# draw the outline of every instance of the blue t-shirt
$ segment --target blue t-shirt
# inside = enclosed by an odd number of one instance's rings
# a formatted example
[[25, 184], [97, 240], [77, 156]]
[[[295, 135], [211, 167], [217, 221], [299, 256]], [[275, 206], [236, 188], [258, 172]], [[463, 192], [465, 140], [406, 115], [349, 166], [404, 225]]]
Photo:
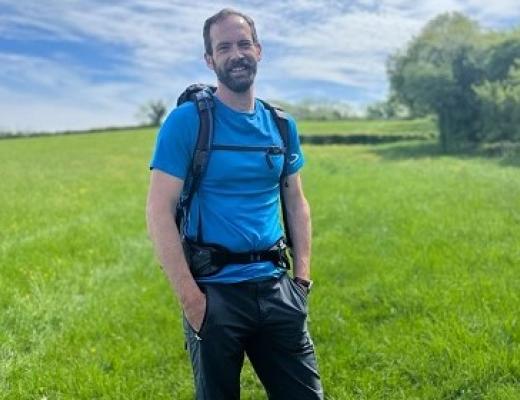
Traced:
[[[221, 245], [234, 252], [242, 252], [266, 250], [273, 246], [282, 235], [279, 207], [279, 182], [283, 167], [284, 156], [266, 149], [276, 147], [283, 148], [283, 142], [270, 112], [258, 99], [253, 112], [238, 112], [228, 107], [215, 96], [213, 149], [210, 153], [207, 169], [199, 187], [192, 200], [185, 233], [188, 237], [203, 243]], [[158, 133], [155, 151], [150, 166], [181, 179], [186, 178], [196, 144], [200, 120], [194, 103], [188, 102], [171, 111]], [[234, 283], [249, 280], [260, 280], [280, 276], [284, 271], [270, 262], [227, 265], [214, 275], [196, 280], [208, 283]], [[304, 164], [295, 122], [289, 116], [290, 147], [287, 152], [289, 159], [287, 174], [291, 175], [298, 171]]]

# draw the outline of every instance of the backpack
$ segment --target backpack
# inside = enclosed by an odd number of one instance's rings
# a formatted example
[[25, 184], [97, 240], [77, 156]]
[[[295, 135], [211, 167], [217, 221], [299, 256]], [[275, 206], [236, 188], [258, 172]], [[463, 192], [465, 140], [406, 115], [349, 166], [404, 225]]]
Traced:
[[[200, 121], [198, 134], [195, 149], [184, 185], [183, 190], [176, 208], [176, 213], [175, 220], [181, 236], [183, 235], [183, 230], [193, 195], [197, 192], [206, 169], [213, 142], [213, 129], [214, 123], [213, 116], [214, 102], [213, 95], [216, 90], [216, 86], [201, 84], [193, 84], [186, 88], [184, 92], [180, 95], [177, 101], [177, 107], [188, 101], [192, 101], [196, 105]], [[274, 120], [281, 137], [283, 145], [284, 163], [279, 185], [280, 191], [280, 198], [285, 236], [285, 242], [288, 247], [292, 249], [292, 241], [288, 224], [286, 207], [282, 191], [283, 186], [288, 184], [284, 182], [288, 164], [287, 150], [289, 147], [289, 128], [288, 119], [284, 111], [279, 108], [275, 107], [264, 101], [260, 100], [264, 106], [269, 110]]]

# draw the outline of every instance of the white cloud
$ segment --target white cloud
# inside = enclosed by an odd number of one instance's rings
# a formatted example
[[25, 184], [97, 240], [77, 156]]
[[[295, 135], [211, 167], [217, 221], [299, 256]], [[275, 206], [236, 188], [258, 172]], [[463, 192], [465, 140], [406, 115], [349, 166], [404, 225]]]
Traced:
[[321, 80], [345, 85], [360, 86], [366, 86], [373, 82], [380, 85], [385, 76], [385, 60], [387, 55], [399, 48], [415, 33], [420, 29], [421, 25], [417, 22], [405, 19], [398, 15], [370, 14], [363, 11], [350, 14], [333, 16], [324, 23], [309, 29], [309, 27], [303, 26], [294, 31], [290, 43], [289, 55], [280, 57], [275, 63], [287, 74], [303, 79]]
[[[0, 128], [32, 129], [64, 129], [132, 123], [139, 104], [151, 99], [164, 98], [172, 102], [178, 93], [191, 81], [213, 81], [213, 75], [203, 67], [202, 25], [206, 17], [226, 6], [235, 7], [253, 16], [256, 22], [261, 40], [271, 47], [264, 46], [265, 54], [259, 73], [260, 94], [282, 99], [306, 96], [308, 87], [296, 88], [290, 82], [318, 81], [346, 88], [358, 93], [353, 100], [359, 103], [384, 97], [387, 86], [384, 63], [388, 55], [406, 44], [429, 19], [444, 11], [463, 11], [487, 27], [499, 27], [504, 20], [520, 20], [520, 8], [515, 0], [428, 0], [417, 2], [406, 0], [281, 0], [274, 2], [237, 0], [229, 2], [204, 0], [195, 4], [172, 0], [128, 0], [116, 3], [97, 0], [62, 1], [58, 0], [13, 2], [0, 0], [0, 35], [15, 44], [29, 39], [66, 41], [81, 48], [84, 43], [99, 42], [125, 50], [111, 54], [118, 70], [109, 70], [110, 74], [120, 74], [116, 81], [94, 79], [96, 74], [105, 70], [103, 63], [79, 64], [65, 54], [15, 54], [16, 50], [0, 51]], [[31, 109], [31, 119], [23, 118], [27, 106]], [[344, 90], [345, 98], [349, 98], [349, 90]]]

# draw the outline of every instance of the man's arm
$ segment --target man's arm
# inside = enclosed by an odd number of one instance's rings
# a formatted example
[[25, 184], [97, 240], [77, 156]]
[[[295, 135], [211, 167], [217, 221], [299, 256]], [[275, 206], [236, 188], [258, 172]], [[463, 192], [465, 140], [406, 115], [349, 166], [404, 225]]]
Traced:
[[159, 170], [154, 169], [151, 174], [151, 178], [147, 204], [147, 218], [148, 230], [155, 247], [156, 254], [183, 308], [189, 323], [197, 332], [200, 328], [206, 308], [205, 296], [200, 290], [192, 276], [184, 256], [178, 230], [175, 221], [175, 210], [183, 185], [183, 181]]
[[293, 252], [294, 276], [310, 281], [311, 232], [311, 227], [310, 208], [304, 194], [299, 172], [288, 176], [282, 192], [285, 201], [288, 223], [293, 243]]

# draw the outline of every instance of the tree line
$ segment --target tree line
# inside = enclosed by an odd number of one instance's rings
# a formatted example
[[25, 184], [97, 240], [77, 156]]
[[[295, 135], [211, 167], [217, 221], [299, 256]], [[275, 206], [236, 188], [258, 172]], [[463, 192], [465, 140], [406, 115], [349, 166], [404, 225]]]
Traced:
[[444, 150], [455, 149], [466, 143], [488, 143], [500, 141], [520, 141], [520, 29], [502, 32], [484, 30], [478, 23], [459, 13], [447, 13], [439, 16], [428, 23], [417, 37], [413, 39], [404, 51], [397, 52], [388, 59], [387, 69], [391, 89], [388, 102], [403, 103], [415, 117], [433, 113], [437, 117], [440, 142]]

